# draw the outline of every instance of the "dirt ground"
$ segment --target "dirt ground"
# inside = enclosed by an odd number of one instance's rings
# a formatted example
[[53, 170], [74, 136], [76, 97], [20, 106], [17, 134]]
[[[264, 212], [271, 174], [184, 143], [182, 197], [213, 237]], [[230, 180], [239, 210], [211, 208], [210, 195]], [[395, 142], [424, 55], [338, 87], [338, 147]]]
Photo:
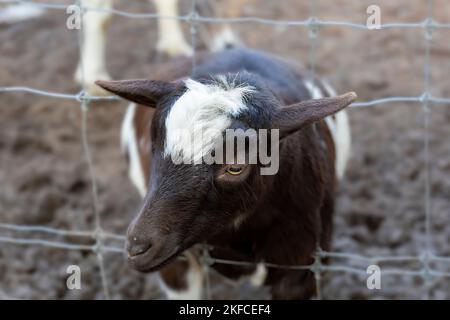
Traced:
[[[421, 255], [425, 247], [424, 118], [419, 103], [391, 103], [365, 108], [352, 108], [349, 112], [353, 136], [353, 151], [348, 173], [340, 187], [334, 223], [333, 251], [366, 255]], [[83, 154], [80, 136], [81, 113], [78, 102], [23, 93], [0, 93], [0, 223], [41, 225], [74, 230], [93, 230], [94, 222], [89, 174]], [[424, 90], [424, 32], [418, 29], [399, 29], [372, 31], [333, 27], [321, 29], [317, 40], [316, 73], [328, 79], [339, 92], [354, 90], [362, 101], [391, 96], [420, 96]], [[56, 92], [77, 93], [79, 89], [72, 79], [78, 58], [77, 33], [65, 28], [66, 13], [61, 10], [49, 10], [42, 17], [0, 27], [0, 86], [28, 86]], [[103, 295], [96, 256], [92, 253], [0, 242], [0, 297], [27, 299], [102, 299]], [[140, 198], [128, 180], [126, 164], [119, 147], [119, 132], [126, 102], [104, 102], [90, 104], [89, 121], [89, 136], [99, 189], [99, 208], [103, 228], [122, 235], [139, 206]], [[430, 145], [431, 196], [431, 247], [434, 254], [450, 257], [450, 105], [435, 104], [431, 108]], [[156, 64], [165, 59], [156, 54], [156, 21], [151, 19], [133, 19], [115, 16], [108, 30], [107, 66], [114, 79], [150, 77]], [[367, 290], [366, 277], [342, 272], [324, 273], [321, 290], [325, 299], [391, 299], [424, 298], [428, 286], [431, 299], [450, 299], [450, 278], [434, 278], [426, 285], [421, 277], [406, 275], [383, 275], [381, 290]], [[378, 2], [382, 10], [382, 22], [415, 22], [424, 20], [426, 12], [425, 0], [380, 1], [317, 1], [317, 16], [325, 20], [365, 22], [367, 5]], [[301, 27], [270, 26], [259, 24], [241, 24], [233, 26], [245, 44], [307, 63], [309, 48], [308, 30]], [[122, 254], [105, 253], [106, 274], [113, 299], [152, 299], [161, 297], [153, 276], [139, 274], [129, 269]], [[431, 94], [450, 98], [449, 74], [450, 70], [450, 30], [436, 30], [433, 34], [431, 62]], [[244, 15], [278, 19], [306, 19], [309, 15], [309, 1], [287, 0], [279, 1], [258, 0], [244, 9]], [[213, 274], [212, 298], [267, 298], [267, 290], [253, 289], [246, 283], [233, 285]], [[73, 264], [80, 265], [82, 272], [82, 290], [66, 290], [66, 267]], [[1, 229], [0, 235], [30, 238], [42, 238], [84, 244], [93, 242], [77, 238], [13, 232]], [[148, 1], [116, 1], [119, 9], [135, 12], [150, 12], [155, 10]], [[433, 19], [450, 24], [449, 4], [444, 0], [434, 2]], [[365, 270], [367, 265], [343, 259], [333, 259], [332, 264], [353, 266]], [[388, 266], [407, 270], [422, 269], [420, 264], [401, 262]], [[450, 272], [448, 264], [435, 264], [437, 270]], [[183, 1], [182, 8], [186, 11], [190, 1]], [[123, 246], [119, 241], [110, 245]]]

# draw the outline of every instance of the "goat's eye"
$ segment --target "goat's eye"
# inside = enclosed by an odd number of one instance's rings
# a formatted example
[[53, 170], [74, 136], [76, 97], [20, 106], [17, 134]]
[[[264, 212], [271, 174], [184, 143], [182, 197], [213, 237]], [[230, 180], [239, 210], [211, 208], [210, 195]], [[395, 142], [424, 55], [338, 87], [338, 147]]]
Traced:
[[242, 173], [243, 169], [243, 167], [233, 166], [229, 166], [226, 170], [227, 173], [233, 175], [238, 175]]
[[247, 178], [250, 173], [250, 166], [245, 164], [228, 164], [223, 166], [222, 166], [218, 172], [216, 178], [219, 183], [238, 183], [243, 181]]

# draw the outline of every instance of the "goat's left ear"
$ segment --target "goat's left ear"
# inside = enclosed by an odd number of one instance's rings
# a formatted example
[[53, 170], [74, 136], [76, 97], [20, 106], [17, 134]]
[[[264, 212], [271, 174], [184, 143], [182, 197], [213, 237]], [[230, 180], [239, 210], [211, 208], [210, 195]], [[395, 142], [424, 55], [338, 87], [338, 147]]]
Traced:
[[153, 80], [141, 79], [135, 80], [104, 81], [98, 80], [95, 83], [104, 89], [132, 102], [151, 107], [156, 107], [157, 102], [163, 97], [174, 91], [177, 87], [176, 83]]
[[356, 100], [357, 96], [353, 91], [339, 96], [308, 100], [282, 108], [274, 115], [272, 122], [272, 129], [280, 129], [281, 138], [325, 117], [333, 114], [339, 111], [349, 105]]

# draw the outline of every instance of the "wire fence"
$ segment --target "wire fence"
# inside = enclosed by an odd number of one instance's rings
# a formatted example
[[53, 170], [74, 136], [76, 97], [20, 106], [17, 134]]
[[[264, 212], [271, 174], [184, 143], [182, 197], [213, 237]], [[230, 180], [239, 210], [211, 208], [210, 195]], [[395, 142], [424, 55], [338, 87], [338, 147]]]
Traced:
[[[419, 96], [399, 96], [385, 97], [368, 101], [352, 103], [351, 108], [373, 107], [379, 105], [399, 102], [421, 104], [424, 117], [423, 132], [424, 171], [425, 175], [424, 189], [425, 247], [420, 255], [400, 256], [365, 256], [349, 253], [324, 251], [318, 246], [314, 256], [314, 262], [310, 265], [281, 265], [263, 262], [267, 268], [280, 268], [294, 270], [309, 270], [315, 274], [317, 298], [321, 299], [321, 277], [326, 272], [344, 272], [358, 275], [367, 276], [366, 268], [354, 267], [355, 263], [361, 263], [365, 265], [384, 263], [418, 263], [421, 267], [417, 269], [395, 268], [382, 268], [382, 275], [402, 275], [423, 277], [425, 284], [424, 298], [429, 298], [431, 278], [450, 278], [450, 272], [441, 271], [433, 268], [432, 264], [438, 262], [450, 267], [450, 257], [433, 255], [431, 243], [431, 214], [430, 203], [431, 197], [429, 137], [431, 104], [450, 104], [450, 97], [435, 97], [430, 92], [431, 45], [434, 31], [441, 29], [450, 29], [450, 24], [434, 21], [432, 16], [433, 0], [427, 0], [427, 14], [424, 20], [413, 23], [397, 23], [381, 24], [379, 29], [422, 29], [424, 33], [425, 50], [423, 78], [423, 93]], [[88, 141], [87, 117], [90, 103], [99, 100], [113, 101], [120, 99], [114, 96], [91, 96], [83, 89], [77, 93], [62, 93], [21, 86], [10, 87], [0, 87], [0, 93], [21, 92], [61, 99], [68, 99], [78, 101], [82, 115], [81, 122], [81, 136], [85, 160], [87, 164], [91, 181], [92, 204], [95, 220], [95, 230], [87, 231], [58, 229], [39, 225], [20, 225], [0, 223], [0, 230], [11, 231], [21, 236], [13, 237], [0, 235], [0, 242], [18, 245], [32, 245], [69, 250], [93, 251], [97, 258], [103, 290], [103, 297], [108, 300], [111, 296], [103, 262], [104, 253], [123, 253], [125, 237], [105, 231], [101, 225], [101, 219], [98, 208], [99, 204], [95, 170]], [[343, 21], [325, 21], [317, 18], [315, 0], [310, 0], [310, 17], [305, 20], [274, 20], [255, 17], [244, 17], [226, 18], [201, 16], [197, 11], [196, 0], [192, 1], [190, 12], [186, 15], [174, 16], [163, 16], [156, 13], [134, 13], [120, 10], [85, 6], [78, 0], [75, 2], [81, 9], [82, 14], [88, 11], [106, 12], [115, 15], [137, 19], [176, 19], [190, 24], [191, 43], [193, 47], [192, 70], [195, 71], [197, 58], [196, 52], [199, 23], [227, 23], [231, 24], [254, 23], [276, 26], [295, 26], [309, 28], [309, 71], [314, 77], [316, 61], [316, 46], [319, 28], [337, 27], [367, 30], [367, 25]], [[209, 255], [207, 246], [203, 246], [201, 261], [207, 276], [204, 282], [205, 298], [211, 299], [211, 295], [209, 274], [211, 265], [218, 264], [253, 266], [253, 262], [227, 260], [214, 258]], [[0, 0], [0, 4], [27, 4], [46, 9], [66, 10], [67, 4], [46, 3], [22, 0]], [[46, 238], [31, 238], [30, 234], [66, 236], [91, 239], [94, 243], [89, 245], [50, 240]], [[339, 264], [325, 264], [321, 261], [326, 258], [346, 261]], [[82, 60], [83, 31], [79, 31], [78, 43], [80, 54]], [[14, 299], [0, 288], [0, 299]], [[110, 240], [114, 241], [115, 245], [105, 244]], [[81, 69], [83, 72], [83, 61], [81, 60]]]

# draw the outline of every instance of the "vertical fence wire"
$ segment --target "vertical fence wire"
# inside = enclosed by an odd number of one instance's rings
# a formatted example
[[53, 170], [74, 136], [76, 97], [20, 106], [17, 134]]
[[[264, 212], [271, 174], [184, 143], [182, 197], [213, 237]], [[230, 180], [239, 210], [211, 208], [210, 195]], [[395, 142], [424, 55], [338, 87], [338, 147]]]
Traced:
[[316, 64], [316, 50], [318, 39], [319, 26], [317, 23], [317, 15], [316, 17], [317, 11], [316, 0], [310, 0], [309, 3], [310, 16], [308, 20], [308, 28], [309, 48], [308, 59], [309, 69], [311, 81], [314, 83]]
[[191, 5], [191, 11], [190, 9], [188, 24], [189, 22], [189, 29], [191, 37], [192, 55], [192, 64], [191, 73], [192, 75], [196, 73], [197, 61], [197, 53], [198, 31], [198, 24], [197, 17], [198, 19], [197, 4], [197, 0], [192, 0]]
[[103, 249], [103, 235], [101, 227], [101, 223], [99, 209], [98, 190], [95, 171], [89, 144], [88, 135], [88, 119], [89, 105], [90, 101], [89, 96], [85, 94], [85, 66], [83, 56], [84, 41], [83, 22], [85, 13], [82, 5], [81, 0], [77, 0], [77, 5], [79, 6], [81, 14], [80, 21], [80, 27], [77, 36], [79, 52], [79, 64], [82, 87], [81, 93], [79, 97], [81, 114], [81, 136], [82, 144], [85, 160], [87, 164], [91, 183], [91, 188], [92, 202], [95, 225], [95, 238], [96, 242], [95, 249], [95, 253], [97, 258], [101, 280], [104, 298], [109, 300], [110, 298], [108, 283], [104, 264]]
[[431, 216], [431, 201], [430, 154], [429, 146], [430, 138], [430, 125], [431, 111], [428, 99], [430, 92], [431, 70], [431, 48], [433, 35], [433, 31], [431, 27], [431, 23], [433, 19], [433, 0], [427, 0], [427, 23], [424, 30], [425, 44], [424, 67], [424, 78], [423, 83], [424, 87], [424, 91], [422, 104], [424, 141], [424, 169], [424, 203], [425, 225], [425, 251], [423, 255], [423, 277], [425, 282], [424, 291], [425, 299], [430, 299], [431, 289], [430, 266], [430, 262], [429, 258], [432, 253]]
[[[319, 32], [319, 27], [316, 23], [317, 19], [317, 9], [316, 0], [309, 0], [309, 17], [308, 32], [309, 47], [308, 58], [308, 65], [309, 75], [311, 83], [315, 84], [316, 55]], [[320, 240], [321, 238], [322, 228], [320, 216], [320, 212], [316, 211], [317, 217], [316, 221], [318, 222], [317, 231], [316, 233], [318, 236], [316, 243], [316, 249], [313, 257], [314, 259], [313, 265], [311, 269], [314, 275], [315, 286], [316, 294], [316, 299], [322, 299], [321, 288], [321, 278], [322, 276], [321, 271], [322, 267], [321, 254], [321, 245]]]
[[[195, 75], [197, 68], [198, 34], [199, 36], [198, 23], [197, 0], [191, 0], [191, 4], [190, 11], [188, 15], [189, 30], [191, 38], [192, 53], [191, 62], [192, 60], [191, 72], [191, 76]], [[208, 251], [206, 243], [201, 250], [200, 262], [202, 270], [204, 275], [203, 284], [204, 298], [208, 300], [212, 299], [211, 295], [210, 262], [211, 260]]]

